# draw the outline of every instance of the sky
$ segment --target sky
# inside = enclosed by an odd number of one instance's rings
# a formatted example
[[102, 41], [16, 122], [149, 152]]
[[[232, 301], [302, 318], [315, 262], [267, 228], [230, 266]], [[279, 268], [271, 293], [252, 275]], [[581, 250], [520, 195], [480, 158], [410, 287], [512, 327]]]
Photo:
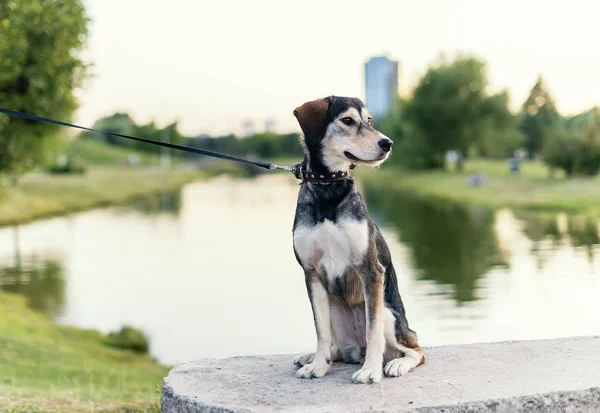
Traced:
[[600, 104], [600, 27], [598, 23], [600, 4], [594, 0], [561, 2], [530, 0], [390, 0], [348, 1], [328, 0], [257, 0], [247, 1], [217, 0], [84, 0], [91, 22], [85, 59], [93, 63], [92, 76], [78, 94], [81, 104], [75, 120], [90, 127], [97, 118], [121, 111], [129, 112], [137, 122], [155, 121], [161, 126], [177, 119], [181, 132], [187, 135], [241, 133], [243, 120], [253, 119], [259, 132], [267, 119], [274, 119], [277, 132], [300, 131], [291, 111], [306, 101], [331, 95], [364, 97], [364, 64], [370, 57], [383, 54], [400, 62], [400, 90], [407, 93], [440, 54], [469, 53], [485, 60], [488, 64], [491, 91], [509, 88], [512, 108], [517, 110], [540, 74], [544, 76], [563, 115], [573, 114]]

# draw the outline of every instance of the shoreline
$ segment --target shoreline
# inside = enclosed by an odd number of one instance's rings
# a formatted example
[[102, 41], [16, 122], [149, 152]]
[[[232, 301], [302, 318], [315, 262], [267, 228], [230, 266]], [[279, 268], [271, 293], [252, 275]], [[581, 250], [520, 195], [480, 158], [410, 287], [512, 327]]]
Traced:
[[[468, 162], [465, 171], [460, 173], [445, 171], [406, 171], [392, 166], [376, 171], [362, 169], [357, 173], [359, 184], [368, 185], [379, 190], [399, 191], [408, 195], [435, 202], [452, 202], [467, 208], [478, 207], [495, 210], [506, 208], [543, 215], [555, 215], [564, 213], [570, 216], [596, 218], [600, 216], [600, 181], [597, 177], [587, 178], [550, 178], [540, 164], [531, 163], [523, 166], [521, 174], [517, 176], [511, 176], [505, 173], [500, 162], [487, 160]], [[476, 187], [468, 185], [469, 176], [478, 171], [483, 171], [485, 180], [482, 186]]]
[[236, 168], [218, 166], [202, 169], [183, 166], [177, 166], [166, 172], [157, 167], [130, 168], [126, 167], [92, 167], [85, 175], [56, 175], [40, 174], [34, 179], [27, 180], [14, 187], [0, 188], [0, 228], [26, 224], [37, 220], [63, 216], [96, 208], [118, 205], [149, 196], [177, 190], [191, 182], [202, 179], [208, 179], [224, 173], [230, 173], [236, 176], [243, 176], [244, 172]]
[[[521, 174], [517, 177], [506, 174], [501, 161], [474, 160], [467, 163], [465, 171], [461, 173], [442, 171], [407, 171], [391, 166], [376, 170], [361, 168], [356, 173], [358, 186], [368, 185], [378, 190], [391, 190], [434, 202], [452, 202], [468, 208], [478, 207], [496, 210], [506, 208], [543, 215], [555, 215], [564, 213], [570, 216], [596, 218], [600, 216], [600, 181], [596, 178], [550, 178], [540, 164], [531, 163], [523, 165]], [[39, 174], [36, 179], [26, 180], [16, 187], [0, 187], [0, 228], [29, 223], [41, 219], [63, 216], [96, 208], [118, 205], [149, 196], [176, 190], [193, 181], [210, 178], [223, 174], [228, 174], [234, 177], [249, 177], [253, 174], [238, 165], [219, 163], [201, 169], [180, 165], [166, 172], [155, 166], [138, 168], [97, 166], [93, 167], [84, 175], [57, 175]], [[485, 183], [479, 187], [472, 187], [467, 184], [468, 177], [475, 171], [484, 171]]]
[[157, 362], [151, 356], [113, 347], [108, 344], [106, 336], [95, 330], [60, 325], [46, 314], [29, 308], [23, 295], [0, 291], [0, 341], [0, 370], [3, 374], [3, 379], [0, 383], [0, 411], [23, 412], [61, 411], [66, 413], [99, 411], [114, 412], [158, 412], [160, 393], [158, 389], [162, 378], [166, 375], [170, 367]]

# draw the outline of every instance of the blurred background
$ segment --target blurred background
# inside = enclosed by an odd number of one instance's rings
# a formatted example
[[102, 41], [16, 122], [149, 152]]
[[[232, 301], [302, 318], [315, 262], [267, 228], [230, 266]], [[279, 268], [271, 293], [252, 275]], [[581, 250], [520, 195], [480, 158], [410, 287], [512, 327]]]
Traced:
[[[116, 132], [288, 165], [303, 159], [293, 109], [306, 101], [331, 95], [360, 97], [374, 114], [376, 126], [394, 140], [393, 156], [379, 170], [357, 170], [358, 184], [391, 249], [409, 321], [423, 346], [600, 334], [599, 314], [600, 272], [600, 98], [596, 19], [600, 6], [590, 1], [571, 1], [568, 5], [538, 1], [377, 1], [229, 2], [78, 0], [0, 0], [0, 107]], [[0, 372], [0, 411], [157, 411], [161, 380], [172, 365], [200, 358], [311, 351], [315, 344], [313, 321], [302, 272], [294, 257], [291, 234], [298, 184], [292, 176], [88, 132], [72, 130], [0, 115]]]

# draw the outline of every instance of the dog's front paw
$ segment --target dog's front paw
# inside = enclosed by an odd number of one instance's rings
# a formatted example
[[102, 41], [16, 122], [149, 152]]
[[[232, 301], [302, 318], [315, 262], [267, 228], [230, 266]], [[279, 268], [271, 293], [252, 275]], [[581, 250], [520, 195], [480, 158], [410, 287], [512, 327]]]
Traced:
[[352, 383], [358, 383], [371, 384], [380, 382], [382, 378], [382, 368], [378, 366], [377, 368], [372, 368], [369, 366], [363, 366], [362, 368], [353, 374], [352, 379]]
[[316, 363], [312, 362], [305, 365], [297, 371], [296, 375], [298, 378], [309, 379], [314, 378], [318, 378], [322, 377], [328, 373], [330, 365], [326, 363]]
[[304, 353], [300, 354], [294, 358], [293, 363], [296, 366], [301, 367], [313, 362], [314, 357], [315, 353], [311, 352], [307, 353]]

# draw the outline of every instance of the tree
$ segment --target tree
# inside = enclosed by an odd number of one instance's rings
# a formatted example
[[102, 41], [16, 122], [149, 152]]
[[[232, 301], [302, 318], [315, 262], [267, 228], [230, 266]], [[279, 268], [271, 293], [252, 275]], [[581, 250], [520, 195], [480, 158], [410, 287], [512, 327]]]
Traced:
[[552, 169], [562, 169], [569, 178], [574, 175], [595, 176], [600, 170], [600, 110], [595, 108], [563, 120], [563, 126], [553, 132], [552, 139], [545, 142], [543, 148], [543, 160]]
[[[167, 141], [174, 144], [182, 145], [186, 144], [187, 138], [178, 131], [178, 122], [173, 122], [167, 125], [162, 129], [157, 126], [154, 121], [138, 126], [128, 113], [118, 112], [108, 116], [99, 119], [93, 124], [93, 129], [132, 136], [159, 141]], [[85, 131], [80, 134], [81, 139], [96, 139], [111, 145], [122, 146], [135, 150], [146, 152], [158, 153], [165, 149], [159, 146], [115, 136], [88, 131]], [[182, 155], [179, 151], [172, 153], [176, 156]]]
[[540, 154], [545, 144], [549, 143], [552, 138], [557, 132], [558, 122], [560, 118], [553, 99], [542, 77], [539, 76], [528, 97], [522, 107], [520, 128], [525, 137], [525, 146], [529, 153], [530, 158]]
[[[0, 0], [0, 104], [7, 108], [65, 120], [69, 120], [77, 105], [73, 91], [83, 83], [88, 67], [79, 56], [86, 38], [88, 20], [81, 0]], [[0, 115], [0, 172], [11, 176], [15, 182], [20, 174], [42, 162], [59, 135], [59, 127]]]
[[484, 116], [482, 127], [482, 131], [478, 142], [476, 142], [476, 148], [479, 155], [494, 158], [504, 158], [511, 155], [521, 144], [523, 140], [523, 136], [518, 127], [517, 118], [509, 110], [509, 97], [508, 92], [504, 91], [496, 95], [490, 97], [484, 101], [482, 112]]
[[402, 98], [398, 97], [393, 103], [390, 111], [388, 115], [380, 120], [376, 120], [376, 127], [394, 141], [394, 147], [391, 159], [385, 164], [398, 164], [411, 169], [425, 169], [431, 166], [431, 155], [434, 151], [431, 147], [430, 143], [417, 134], [415, 126], [408, 118], [406, 109], [410, 102]]
[[[131, 135], [134, 133], [135, 123], [129, 115], [130, 114], [118, 112], [112, 115], [98, 119], [93, 125], [93, 129], [122, 134]], [[97, 139], [113, 145], [126, 146], [133, 147], [134, 141], [109, 135], [102, 134], [89, 131], [83, 131], [80, 135], [81, 138], [88, 139]]]
[[[423, 166], [427, 168], [440, 168], [444, 166], [445, 154], [447, 150], [459, 150], [465, 157], [469, 152], [480, 150], [486, 134], [499, 131], [510, 135], [515, 129], [515, 120], [508, 108], [508, 93], [504, 91], [497, 95], [489, 95], [486, 90], [488, 85], [487, 72], [485, 63], [471, 57], [460, 56], [448, 64], [443, 60], [437, 65], [429, 68], [414, 90], [412, 98], [405, 107], [405, 119], [414, 126], [413, 138], [423, 142], [413, 142], [412, 146], [419, 147], [419, 156], [424, 159]], [[487, 147], [493, 145], [488, 138]]]

